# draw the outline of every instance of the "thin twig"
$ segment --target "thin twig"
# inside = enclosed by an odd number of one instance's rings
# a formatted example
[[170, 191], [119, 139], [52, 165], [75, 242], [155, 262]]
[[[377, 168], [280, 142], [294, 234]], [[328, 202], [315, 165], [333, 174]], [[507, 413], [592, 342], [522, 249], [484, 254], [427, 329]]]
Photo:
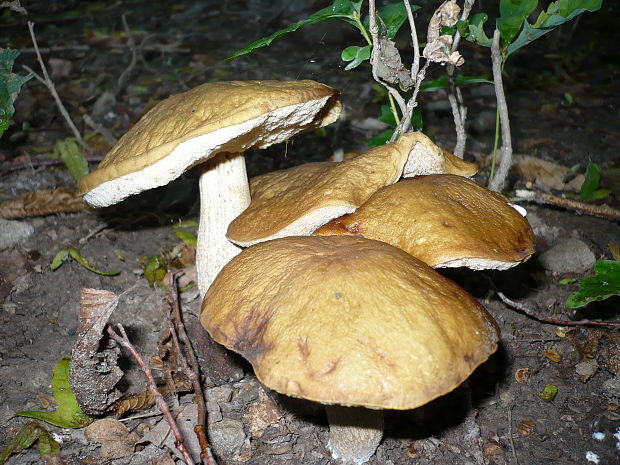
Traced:
[[163, 414], [173, 433], [175, 438], [175, 445], [183, 457], [183, 459], [187, 465], [194, 465], [194, 462], [189, 453], [186, 446], [181, 432], [169, 408], [160, 392], [158, 390], [150, 369], [128, 338], [124, 328], [121, 324], [116, 324], [120, 334], [116, 333], [112, 326], [108, 327], [107, 331], [111, 338], [130, 352], [147, 377], [149, 390], [156, 400], [156, 404]]
[[[7, 164], [0, 167], [0, 174], [5, 175], [17, 171], [24, 169], [30, 169], [39, 167], [56, 166], [65, 164], [63, 160], [59, 159], [53, 160], [35, 160], [27, 162], [19, 163]], [[87, 162], [92, 163], [97, 163], [101, 161], [103, 157], [99, 156], [95, 156], [91, 157], [86, 157]]]
[[125, 16], [124, 13], [121, 17], [123, 26], [131, 52], [131, 60], [129, 64], [126, 69], [122, 72], [118, 79], [116, 88], [115, 95], [118, 96], [122, 93], [126, 86], [129, 78], [135, 67], [137, 63], [138, 59], [138, 50], [134, 40]]
[[500, 122], [502, 143], [501, 150], [501, 159], [497, 171], [490, 180], [489, 188], [494, 191], [499, 192], [503, 190], [508, 174], [509, 169], [512, 163], [512, 147], [509, 118], [507, 105], [503, 86], [502, 71], [502, 57], [499, 44], [500, 40], [500, 33], [497, 27], [494, 32], [491, 50], [492, 60], [492, 66], [496, 99]]
[[575, 210], [576, 212], [613, 220], [620, 221], [620, 210], [614, 208], [608, 205], [599, 205], [591, 204], [571, 199], [560, 197], [545, 193], [528, 190], [523, 190], [517, 189], [515, 192], [516, 197], [510, 199], [515, 202], [522, 201], [529, 201], [541, 204], [561, 207], [566, 209]]
[[413, 109], [417, 106], [417, 98], [419, 91], [421, 82], [424, 80], [427, 69], [432, 61], [426, 60], [425, 64], [418, 73], [415, 81], [413, 93], [406, 105], [406, 109], [400, 122], [395, 129], [390, 142], [394, 141], [398, 136], [410, 130], [411, 125], [411, 118]]
[[[460, 89], [455, 84], [454, 78], [455, 68], [454, 64], [447, 64], [447, 72], [450, 84], [448, 98], [452, 111], [454, 120], [457, 139], [453, 154], [460, 158], [463, 158], [466, 144], [467, 135], [465, 129], [465, 123], [467, 115], [467, 107], [464, 105]], [[465, 0], [460, 20], [465, 21], [469, 16], [475, 0]], [[451, 48], [451, 54], [457, 51], [461, 36], [457, 28], [454, 36]]]
[[[179, 360], [186, 376], [191, 380], [197, 403], [197, 422], [194, 428], [196, 434], [201, 448], [201, 460], [206, 462], [207, 465], [217, 465], [207, 438], [205, 422], [206, 422], [206, 409], [204, 393], [202, 387], [199, 377], [199, 366], [191, 341], [186, 333], [180, 309], [177, 280], [178, 276], [183, 272], [178, 272], [169, 274], [170, 293], [171, 301], [169, 319], [169, 330], [173, 343], [173, 345], [179, 356]], [[179, 340], [184, 344], [191, 367], [188, 365], [187, 360], [179, 344]]]
[[516, 465], [519, 465], [518, 457], [517, 457], [514, 440], [513, 433], [512, 422], [512, 418], [513, 410], [515, 405], [514, 404], [509, 408], [508, 413], [508, 433], [509, 439], [512, 455], [514, 459]]
[[64, 106], [48, 73], [40, 52], [34, 31], [34, 23], [29, 20], [28, 25], [31, 38], [41, 70], [43, 74], [43, 78], [28, 67], [24, 66], [27, 69], [41, 82], [46, 86], [52, 95], [59, 110], [73, 133], [76, 140], [89, 154], [93, 152], [92, 148], [84, 141], [79, 131], [73, 122], [69, 114]]
[[420, 56], [419, 45], [416, 26], [411, 7], [408, 0], [403, 0], [407, 15], [410, 28], [413, 47], [414, 56], [412, 64], [411, 73], [411, 78], [414, 83], [417, 78], [419, 68]]
[[505, 304], [522, 312], [528, 316], [538, 321], [561, 326], [596, 326], [610, 328], [616, 328], [620, 327], [620, 322], [609, 322], [594, 320], [580, 320], [576, 321], [570, 320], [559, 320], [547, 317], [540, 312], [529, 307], [522, 303], [514, 301], [505, 296], [502, 292], [496, 290], [496, 293]]

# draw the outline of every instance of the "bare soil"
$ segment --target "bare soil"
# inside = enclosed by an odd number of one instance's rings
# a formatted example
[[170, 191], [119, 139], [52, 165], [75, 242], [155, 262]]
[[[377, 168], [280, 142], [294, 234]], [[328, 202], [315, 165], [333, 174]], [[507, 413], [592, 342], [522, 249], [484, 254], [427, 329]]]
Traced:
[[[369, 464], [620, 464], [620, 334], [616, 329], [561, 326], [540, 322], [504, 304], [493, 291], [494, 285], [512, 299], [557, 320], [592, 319], [620, 322], [620, 299], [615, 297], [574, 312], [564, 308], [565, 298], [577, 288], [560, 280], [587, 276], [591, 268], [578, 270], [578, 251], [563, 255], [555, 272], [538, 258], [567, 238], [580, 239], [595, 259], [610, 258], [608, 243], [620, 243], [618, 223], [552, 207], [524, 204], [538, 240], [538, 254], [516, 269], [499, 272], [445, 271], [481, 301], [501, 326], [501, 348], [457, 390], [414, 411], [387, 411], [385, 438]], [[17, 61], [39, 71], [25, 21], [33, 21], [40, 47], [59, 47], [44, 54], [46, 60], [59, 59], [52, 74], [61, 97], [83, 134], [91, 132], [82, 121], [89, 114], [118, 139], [154, 102], [207, 81], [233, 79], [314, 79], [340, 89], [346, 106], [346, 118], [324, 131], [301, 135], [291, 143], [247, 154], [250, 175], [329, 158], [335, 149], [363, 150], [365, 140], [374, 133], [359, 121], [379, 116], [367, 66], [345, 72], [338, 55], [344, 46], [360, 42], [353, 30], [334, 21], [300, 30], [247, 57], [230, 61], [219, 61], [233, 51], [324, 6], [286, 1], [160, 2], [128, 1], [117, 2], [27, 2], [28, 17], [0, 9], [3, 46], [24, 51]], [[80, 290], [86, 287], [126, 293], [110, 320], [125, 325], [134, 344], [148, 357], [156, 356], [166, 291], [149, 285], [144, 277], [141, 258], [168, 252], [180, 243], [171, 226], [184, 219], [197, 219], [196, 176], [192, 171], [170, 186], [145, 193], [108, 209], [21, 219], [35, 231], [0, 252], [0, 448], [7, 444], [26, 419], [14, 415], [21, 410], [45, 410], [51, 401], [50, 378], [55, 363], [70, 355], [76, 338]], [[620, 163], [620, 67], [610, 59], [617, 53], [619, 8], [608, 1], [603, 10], [583, 17], [578, 24], [543, 38], [509, 60], [505, 76], [516, 154], [533, 155], [568, 167], [594, 160], [604, 173]], [[335, 464], [326, 448], [327, 423], [322, 406], [282, 396], [260, 385], [247, 363], [213, 344], [197, 324], [200, 303], [193, 289], [182, 292], [182, 309], [198, 350], [209, 403], [210, 436], [221, 464]], [[0, 202], [35, 189], [75, 186], [63, 166], [47, 166], [55, 141], [72, 136], [47, 90], [34, 79], [25, 85], [16, 103], [15, 122], [0, 141]], [[67, 464], [117, 464], [174, 463], [169, 450], [140, 440], [124, 457], [112, 458], [82, 431], [47, 426], [63, 439], [62, 457]], [[484, 168], [475, 180], [485, 183], [493, 144], [494, 97], [490, 87], [464, 88], [471, 126], [466, 159], [478, 161]], [[426, 132], [441, 145], [451, 149], [455, 138], [447, 99], [440, 93], [422, 96]], [[116, 277], [101, 276], [70, 260], [53, 272], [49, 265], [58, 251], [72, 245], [98, 269], [121, 271]], [[490, 73], [489, 50], [463, 45], [465, 75]], [[128, 356], [121, 363], [127, 373], [120, 386], [126, 392], [140, 391], [145, 382]], [[154, 409], [152, 416], [124, 422], [140, 438], [162, 420]], [[123, 13], [143, 56], [134, 65], [121, 20]], [[10, 465], [40, 463], [36, 448], [8, 460]], [[558, 387], [554, 400], [546, 401], [539, 395], [548, 384]], [[131, 70], [120, 92], [106, 101], [102, 95], [117, 90], [121, 74]], [[511, 190], [528, 182], [515, 172], [509, 180]], [[180, 396], [181, 409], [191, 403], [191, 395]], [[435, 68], [430, 78], [443, 72]]]

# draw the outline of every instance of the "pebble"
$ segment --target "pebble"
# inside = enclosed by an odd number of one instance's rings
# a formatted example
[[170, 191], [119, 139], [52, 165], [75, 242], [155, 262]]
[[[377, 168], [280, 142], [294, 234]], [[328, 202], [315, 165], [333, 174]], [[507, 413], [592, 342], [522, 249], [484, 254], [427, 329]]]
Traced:
[[243, 424], [241, 421], [228, 418], [225, 418], [220, 421], [209, 425], [209, 434], [211, 442], [220, 456], [232, 456], [239, 452], [244, 445], [246, 436], [244, 431]]
[[0, 217], [0, 250], [6, 249], [11, 247], [34, 233], [34, 227], [30, 224], [26, 222], [2, 219]]
[[557, 273], [582, 273], [591, 269], [596, 261], [596, 257], [586, 244], [582, 240], [569, 238], [557, 240], [550, 249], [545, 252], [538, 257], [541, 264], [545, 269]]

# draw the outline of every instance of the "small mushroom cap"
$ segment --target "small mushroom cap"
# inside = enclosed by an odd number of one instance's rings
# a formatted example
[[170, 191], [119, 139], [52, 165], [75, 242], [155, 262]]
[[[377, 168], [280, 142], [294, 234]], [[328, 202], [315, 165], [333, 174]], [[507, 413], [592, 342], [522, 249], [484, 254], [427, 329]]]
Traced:
[[405, 251], [433, 267], [455, 267], [464, 266], [474, 269], [507, 269], [528, 259], [535, 251], [535, 237], [527, 220], [513, 208], [505, 198], [461, 176], [449, 175], [427, 175], [404, 180], [379, 190], [355, 212], [335, 219], [314, 232], [318, 235], [357, 235], [391, 244]]
[[258, 176], [250, 180], [251, 205], [228, 226], [227, 238], [238, 245], [246, 247], [256, 243], [276, 238], [297, 235], [309, 235], [317, 228], [334, 218], [353, 211], [360, 206], [379, 188], [396, 182], [401, 176], [403, 167], [413, 147], [417, 144], [421, 133], [411, 133], [401, 136], [396, 142], [373, 148], [365, 153], [341, 162], [325, 162], [309, 163], [295, 167]]
[[264, 384], [280, 393], [323, 403], [374, 408], [409, 409], [422, 405], [454, 389], [497, 349], [498, 329], [493, 319], [477, 301], [456, 284], [401, 250], [384, 243], [351, 236], [306, 236], [282, 238], [258, 244], [244, 250], [223, 268], [203, 299], [200, 322], [216, 341], [241, 354], [252, 363], [257, 377]]
[[264, 147], [287, 139], [298, 132], [328, 124], [336, 120], [341, 110], [341, 102], [335, 90], [323, 84], [307, 81], [236, 81], [207, 83], [180, 94], [174, 95], [159, 103], [143, 116], [138, 123], [119, 140], [98, 166], [97, 170], [80, 179], [79, 188], [87, 202], [96, 206], [106, 206], [116, 203], [133, 194], [166, 184], [177, 177], [187, 169], [221, 152], [242, 152], [251, 147]]
[[409, 157], [403, 171], [403, 177], [411, 177], [420, 175], [439, 174], [451, 174], [468, 177], [475, 175], [478, 171], [478, 165], [474, 163], [464, 161], [448, 151], [436, 145], [432, 140], [419, 131], [418, 142], [413, 148], [412, 152]]

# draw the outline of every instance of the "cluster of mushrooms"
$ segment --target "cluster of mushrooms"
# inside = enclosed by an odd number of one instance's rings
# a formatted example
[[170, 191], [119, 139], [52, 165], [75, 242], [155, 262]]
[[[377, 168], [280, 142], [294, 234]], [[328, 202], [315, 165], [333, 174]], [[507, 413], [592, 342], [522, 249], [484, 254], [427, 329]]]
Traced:
[[262, 148], [335, 121], [342, 109], [338, 93], [328, 86], [311, 81], [211, 82], [161, 101], [118, 141], [96, 170], [79, 181], [86, 202], [99, 207], [111, 205], [141, 191], [166, 184], [199, 163], [201, 207], [196, 262], [202, 301], [201, 322], [214, 340], [249, 359], [260, 382], [279, 393], [325, 404], [330, 428], [329, 448], [334, 456], [346, 462], [363, 463], [374, 454], [383, 432], [383, 409], [413, 409], [453, 390], [496, 350], [499, 334], [495, 321], [477, 301], [456, 284], [432, 268], [465, 266], [474, 269], [506, 269], [524, 261], [534, 252], [534, 234], [524, 217], [503, 198], [468, 179], [478, 168], [441, 149], [420, 132], [404, 134], [395, 142], [347, 157], [346, 161], [310, 163], [247, 180], [243, 152], [251, 148]]

